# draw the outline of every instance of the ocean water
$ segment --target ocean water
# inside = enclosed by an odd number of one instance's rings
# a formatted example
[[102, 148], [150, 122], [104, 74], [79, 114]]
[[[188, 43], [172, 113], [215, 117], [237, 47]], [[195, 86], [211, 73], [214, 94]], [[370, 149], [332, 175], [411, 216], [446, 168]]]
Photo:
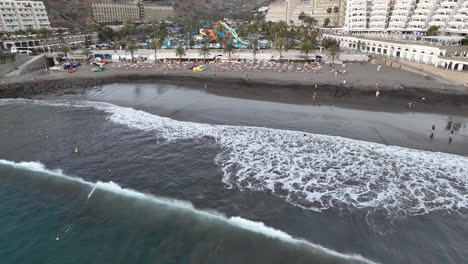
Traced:
[[196, 210], [189, 203], [160, 198], [122, 188], [114, 183], [92, 183], [76, 178], [69, 177], [58, 171], [47, 170], [42, 163], [30, 162], [18, 163], [0, 160], [2, 212], [0, 234], [2, 239], [0, 243], [2, 263], [213, 263], [312, 263], [372, 263], [361, 257], [344, 255], [304, 241], [295, 239], [285, 233], [239, 217], [226, 218], [222, 215]]
[[[419, 150], [314, 133], [249, 126], [218, 125], [179, 121], [142, 110], [107, 103], [78, 100], [1, 100], [0, 179], [0, 197], [2, 201], [0, 236], [2, 240], [0, 256], [9, 263], [108, 263], [240, 263], [463, 263], [468, 256], [466, 245], [468, 238], [468, 159], [464, 156]], [[74, 153], [74, 147], [79, 147], [79, 153]]]

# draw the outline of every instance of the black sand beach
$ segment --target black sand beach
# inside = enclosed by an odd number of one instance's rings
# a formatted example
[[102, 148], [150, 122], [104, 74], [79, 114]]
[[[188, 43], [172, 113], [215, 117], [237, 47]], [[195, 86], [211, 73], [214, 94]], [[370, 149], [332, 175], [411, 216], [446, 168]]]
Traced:
[[[154, 256], [164, 256], [159, 263], [217, 263], [235, 260], [244, 263], [286, 263], [280, 257], [261, 258], [253, 252], [281, 251], [280, 256], [299, 256], [296, 263], [365, 263], [367, 259], [377, 263], [462, 263], [468, 256], [466, 249], [468, 200], [466, 175], [468, 167], [467, 93], [456, 89], [438, 90], [428, 87], [406, 87], [402, 90], [391, 86], [382, 86], [382, 96], [376, 99], [372, 85], [339, 90], [335, 97], [336, 85], [321, 83], [316, 91], [311, 80], [262, 80], [232, 73], [214, 76], [188, 72], [159, 74], [110, 72], [91, 78], [88, 72], [81, 75], [53, 74], [27, 82], [19, 79], [2, 84], [0, 97], [29, 98], [34, 100], [0, 100], [2, 140], [0, 146], [1, 172], [9, 177], [2, 182], [8, 192], [24, 193], [23, 197], [7, 195], [9, 203], [27, 213], [25, 199], [35, 200], [35, 218], [22, 213], [20, 226], [43, 227], [36, 237], [18, 238], [18, 242], [49, 239], [57, 252], [51, 260], [42, 248], [30, 244], [29, 249], [39, 253], [32, 256], [53, 263], [62, 263], [84, 238], [90, 245], [86, 259], [110, 260], [114, 263], [124, 263], [128, 256], [139, 255], [142, 263], [154, 263]], [[49, 169], [62, 169], [64, 174], [81, 177], [85, 182], [82, 187], [38, 175], [25, 173], [15, 161], [40, 161]], [[224, 215], [220, 224], [208, 225], [212, 220], [177, 209], [182, 202], [145, 204], [142, 193], [190, 202], [198, 209]], [[347, 255], [318, 251], [313, 248], [261, 242], [273, 235], [275, 242], [290, 241], [290, 235]], [[105, 193], [110, 188], [126, 194], [126, 188], [136, 190], [137, 201]], [[225, 227], [228, 221], [236, 221], [242, 228], [268, 235], [259, 237]], [[1, 217], [5, 222], [0, 233], [9, 234], [18, 228], [10, 224], [15, 218]], [[10, 254], [9, 261], [28, 260], [21, 254]], [[453, 143], [448, 142], [450, 128], [456, 128]], [[91, 182], [99, 182], [100, 189], [93, 194]], [[38, 170], [41, 164], [34, 163], [22, 166]], [[105, 227], [119, 226], [118, 236]], [[429, 139], [432, 124], [436, 126], [435, 138]], [[418, 101], [417, 107], [408, 109], [407, 102]], [[122, 254], [112, 254], [108, 246], [119, 249]], [[17, 247], [16, 243], [3, 247], [10, 251]], [[59, 245], [54, 240], [56, 235], [63, 236]], [[74, 206], [62, 207], [61, 200]], [[14, 209], [7, 208], [7, 215], [11, 216]], [[265, 230], [263, 224], [275, 228]], [[72, 152], [78, 145], [79, 154]]]

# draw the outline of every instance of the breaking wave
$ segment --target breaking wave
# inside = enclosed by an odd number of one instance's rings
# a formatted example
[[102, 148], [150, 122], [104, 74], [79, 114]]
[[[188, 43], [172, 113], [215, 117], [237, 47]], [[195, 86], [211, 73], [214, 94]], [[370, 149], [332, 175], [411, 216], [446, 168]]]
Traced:
[[[186, 217], [190, 217], [194, 219], [200, 218], [204, 219], [215, 220], [219, 222], [251, 233], [258, 234], [266, 238], [277, 240], [297, 248], [295, 254], [300, 255], [299, 251], [305, 250], [308, 255], [315, 256], [318, 260], [322, 259], [324, 263], [375, 263], [357, 255], [353, 255], [343, 254], [303, 240], [294, 238], [285, 232], [266, 226], [263, 223], [251, 221], [240, 217], [232, 217], [228, 218], [220, 214], [211, 213], [195, 209], [189, 202], [180, 201], [158, 197], [142, 193], [129, 189], [123, 188], [117, 184], [112, 182], [103, 182], [91, 183], [80, 178], [72, 177], [63, 174], [61, 170], [48, 170], [45, 165], [39, 162], [15, 162], [0, 159], [0, 166], [8, 166], [16, 169], [37, 172], [54, 177], [59, 177], [66, 181], [72, 181], [88, 187], [91, 191], [89, 197], [97, 189], [105, 192], [109, 192], [135, 199], [146, 201], [164, 207], [160, 207], [160, 214], [165, 215], [164, 208], [171, 208], [171, 210], [177, 210], [187, 213]], [[207, 221], [195, 222], [201, 224]], [[192, 225], [185, 228], [194, 228]], [[212, 225], [211, 228], [217, 228]]]
[[108, 118], [113, 122], [135, 129], [153, 132], [156, 136], [170, 141], [185, 140], [214, 140], [222, 149], [214, 161], [223, 171], [223, 181], [228, 188], [237, 188], [241, 190], [269, 191], [295, 205], [308, 210], [320, 211], [332, 208], [343, 209], [364, 209], [371, 213], [377, 211], [393, 216], [422, 215], [433, 211], [462, 212], [468, 211], [468, 158], [455, 155], [417, 150], [332, 136], [310, 134], [302, 132], [255, 127], [212, 125], [178, 121], [150, 114], [146, 112], [99, 102], [42, 101], [15, 100], [0, 100], [0, 104], [23, 103], [58, 106], [91, 107], [109, 114]]

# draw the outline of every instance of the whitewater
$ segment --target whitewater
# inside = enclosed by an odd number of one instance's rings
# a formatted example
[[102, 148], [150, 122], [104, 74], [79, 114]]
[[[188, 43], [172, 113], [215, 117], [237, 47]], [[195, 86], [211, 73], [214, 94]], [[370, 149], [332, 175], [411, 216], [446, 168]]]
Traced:
[[214, 160], [223, 172], [222, 180], [226, 187], [262, 192], [268, 191], [299, 207], [319, 212], [323, 210], [334, 208], [342, 210], [363, 209], [370, 213], [377, 212], [392, 216], [406, 216], [426, 214], [435, 211], [442, 211], [450, 213], [465, 213], [468, 209], [468, 158], [450, 154], [424, 151], [333, 136], [311, 134], [302, 132], [258, 127], [213, 125], [179, 121], [126, 107], [122, 107], [107, 103], [83, 101], [41, 101], [17, 99], [0, 100], [0, 104], [30, 104], [61, 107], [92, 108], [107, 113], [110, 121], [131, 128], [153, 133], [156, 139], [163, 139], [174, 143], [181, 140], [211, 140], [216, 142], [221, 150]]
[[[15, 169], [41, 173], [43, 175], [34, 175], [37, 177], [58, 177], [67, 181], [75, 182], [89, 188], [92, 194], [98, 190], [124, 196], [128, 198], [141, 200], [170, 208], [173, 210], [185, 211], [194, 216], [204, 218], [208, 220], [214, 220], [222, 222], [222, 223], [270, 238], [279, 240], [284, 243], [288, 243], [299, 248], [304, 248], [310, 251], [316, 256], [327, 255], [340, 260], [348, 261], [351, 263], [375, 263], [358, 255], [344, 254], [337, 252], [301, 239], [294, 238], [285, 232], [269, 227], [260, 222], [255, 222], [239, 217], [226, 217], [221, 214], [199, 210], [194, 208], [192, 204], [188, 202], [154, 196], [149, 194], [141, 193], [130, 189], [124, 188], [113, 182], [103, 182], [99, 181], [96, 183], [89, 182], [77, 177], [73, 177], [66, 175], [59, 169], [53, 170], [47, 169], [45, 165], [39, 162], [17, 162], [0, 159], [0, 165], [11, 167]], [[88, 196], [88, 200], [92, 196]], [[66, 227], [70, 229], [70, 225]]]

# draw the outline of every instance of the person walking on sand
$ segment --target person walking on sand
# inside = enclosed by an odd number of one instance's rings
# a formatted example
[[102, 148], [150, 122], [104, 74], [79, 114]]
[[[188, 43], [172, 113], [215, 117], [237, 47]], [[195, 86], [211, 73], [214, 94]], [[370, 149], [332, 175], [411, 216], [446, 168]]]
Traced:
[[434, 134], [436, 127], [435, 125], [432, 125], [430, 138], [432, 139], [434, 136]]
[[452, 142], [453, 138], [454, 130], [452, 129], [450, 133], [449, 140], [449, 144]]

